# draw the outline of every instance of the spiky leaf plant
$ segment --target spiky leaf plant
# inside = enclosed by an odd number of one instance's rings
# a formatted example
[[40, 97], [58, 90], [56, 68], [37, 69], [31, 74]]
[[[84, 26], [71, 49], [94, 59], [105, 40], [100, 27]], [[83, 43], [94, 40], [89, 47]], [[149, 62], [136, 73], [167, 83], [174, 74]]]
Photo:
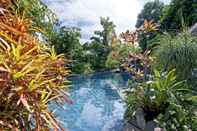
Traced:
[[154, 73], [152, 80], [138, 84], [136, 87], [132, 88], [130, 92], [128, 92], [126, 101], [127, 105], [127, 110], [125, 114], [125, 118], [130, 121], [132, 121], [132, 119], [136, 112], [136, 110], [141, 108], [144, 112], [146, 121], [155, 120], [157, 121], [162, 128], [166, 131], [185, 131], [191, 129], [196, 129], [192, 123], [196, 123], [196, 100], [193, 100], [197, 98], [196, 97], [196, 92], [190, 90], [185, 81], [178, 81], [176, 78], [176, 73], [175, 69], [173, 69], [166, 74], [158, 72], [159, 71], [155, 70]]
[[32, 21], [28, 19], [16, 14], [8, 8], [9, 4], [4, 4], [2, 0], [0, 2], [1, 7], [0, 22], [0, 130], [29, 130], [44, 131], [52, 129], [55, 130], [63, 130], [53, 115], [48, 109], [47, 104], [51, 101], [55, 99], [61, 102], [64, 100], [69, 101], [68, 96], [64, 89], [67, 82], [65, 78], [69, 75], [69, 70], [65, 67], [66, 61], [62, 55], [56, 55], [54, 50], [47, 47], [43, 44], [39, 43], [38, 39], [29, 34], [28, 31]]
[[160, 44], [155, 52], [156, 59], [155, 60], [155, 65], [160, 68], [168, 71], [174, 68], [176, 68], [176, 71], [178, 79], [183, 80], [190, 80], [188, 81], [194, 80], [194, 76], [193, 73], [197, 66], [197, 47], [196, 42], [197, 44], [197, 38], [193, 37], [186, 31], [182, 32], [184, 33], [181, 33], [177, 36], [173, 37], [169, 35], [165, 35], [162, 37], [161, 38], [159, 44]]

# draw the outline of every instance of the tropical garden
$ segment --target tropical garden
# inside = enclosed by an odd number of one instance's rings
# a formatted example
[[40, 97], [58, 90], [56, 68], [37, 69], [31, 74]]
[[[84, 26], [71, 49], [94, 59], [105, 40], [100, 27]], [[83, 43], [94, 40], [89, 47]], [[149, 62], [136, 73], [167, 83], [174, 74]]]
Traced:
[[[4, 131], [51, 131], [66, 130], [56, 114], [48, 106], [54, 103], [60, 107], [66, 102], [68, 106], [74, 103], [68, 92], [72, 89], [72, 83], [69, 78], [72, 76], [76, 77], [82, 75], [86, 77], [99, 72], [127, 72], [129, 75], [129, 80], [127, 85], [123, 92], [123, 100], [125, 104], [124, 121], [125, 122], [135, 127], [134, 130], [139, 131], [147, 130], [145, 125], [149, 122], [154, 122], [160, 131], [195, 131], [197, 128], [197, 37], [197, 0], [172, 0], [168, 5], [158, 0], [150, 1], [146, 3], [138, 16], [134, 30], [127, 30], [119, 34], [116, 31], [116, 26], [110, 17], [100, 17], [100, 30], [95, 30], [90, 39], [86, 42], [81, 42], [81, 30], [77, 27], [69, 27], [62, 25], [56, 14], [41, 0], [0, 0], [0, 130]], [[139, 112], [143, 113], [141, 125], [137, 124]], [[63, 112], [67, 115], [67, 111]]]

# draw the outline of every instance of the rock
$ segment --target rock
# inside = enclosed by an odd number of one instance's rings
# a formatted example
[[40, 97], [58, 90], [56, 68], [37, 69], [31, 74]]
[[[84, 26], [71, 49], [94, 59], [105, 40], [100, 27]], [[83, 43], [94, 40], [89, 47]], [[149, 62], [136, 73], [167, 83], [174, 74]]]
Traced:
[[143, 109], [139, 108], [140, 109], [137, 109], [134, 116], [132, 120], [128, 122], [124, 125], [124, 130], [122, 131], [144, 131], [146, 124], [145, 117]]
[[192, 35], [193, 36], [197, 36], [197, 23], [193, 25], [189, 30], [189, 31]]
[[124, 124], [123, 129], [122, 131], [163, 131], [162, 128], [159, 128], [157, 123], [153, 121], [149, 121], [148, 123], [147, 121], [145, 128], [143, 129], [141, 129], [134, 124], [134, 122], [128, 123], [128, 122]]
[[161, 127], [160, 129], [158, 123], [156, 123], [156, 122], [152, 120], [147, 122], [145, 120], [145, 114], [143, 110], [144, 109], [138, 108], [135, 113], [134, 117], [130, 121], [125, 123], [123, 127], [124, 127], [123, 130], [124, 131], [162, 131]]
[[144, 111], [140, 108], [136, 111], [135, 115], [137, 124], [140, 128], [144, 130], [144, 129], [146, 125], [145, 116]]
[[152, 121], [148, 121], [146, 124], [144, 131], [155, 131], [157, 128], [157, 131], [158, 131], [158, 124], [156, 122]]

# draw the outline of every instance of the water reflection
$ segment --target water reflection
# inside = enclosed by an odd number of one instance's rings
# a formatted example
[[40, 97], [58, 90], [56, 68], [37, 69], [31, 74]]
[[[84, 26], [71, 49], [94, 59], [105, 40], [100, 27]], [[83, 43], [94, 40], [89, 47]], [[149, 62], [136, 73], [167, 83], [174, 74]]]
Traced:
[[111, 131], [111, 129], [117, 121], [122, 119], [125, 110], [124, 103], [121, 99], [117, 91], [125, 87], [129, 78], [127, 74], [120, 74], [116, 73], [114, 74], [108, 73], [106, 74], [93, 75], [86, 77], [82, 76], [77, 78], [71, 78], [72, 84], [70, 91], [71, 97], [75, 103], [71, 105], [64, 104], [63, 108], [59, 108], [54, 105], [50, 108], [57, 108], [57, 111], [55, 113], [63, 123], [65, 129], [67, 129], [70, 131]]

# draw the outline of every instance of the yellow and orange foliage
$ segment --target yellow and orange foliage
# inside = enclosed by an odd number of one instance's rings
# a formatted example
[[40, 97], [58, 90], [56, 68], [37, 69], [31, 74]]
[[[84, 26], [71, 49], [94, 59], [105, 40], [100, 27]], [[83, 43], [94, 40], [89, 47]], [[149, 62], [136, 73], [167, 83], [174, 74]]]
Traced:
[[[149, 52], [148, 50], [143, 53], [133, 53], [129, 54], [129, 56], [127, 60], [122, 64], [123, 67], [134, 76], [133, 79], [138, 80], [142, 80], [145, 76], [146, 75], [148, 70], [150, 67], [153, 60], [151, 56], [150, 55], [150, 50]], [[137, 65], [137, 66], [134, 65], [138, 64]]]
[[152, 21], [144, 20], [144, 24], [139, 28], [134, 31], [131, 31], [127, 30], [127, 31], [120, 34], [120, 38], [123, 39], [124, 42], [129, 43], [134, 45], [134, 44], [139, 42], [139, 34], [143, 32], [143, 33], [147, 33], [157, 31], [159, 26], [159, 25], [155, 23]]
[[[128, 57], [124, 62], [122, 65], [124, 68], [132, 74], [133, 74], [134, 78], [137, 80], [143, 79], [144, 77], [147, 73], [147, 71], [150, 67], [151, 63], [153, 60], [151, 56], [150, 55], [151, 51], [149, 50], [147, 50], [141, 53], [130, 53]], [[158, 25], [152, 21], [145, 20], [143, 25], [139, 28], [134, 31], [130, 31], [128, 30], [124, 33], [123, 31], [120, 36], [122, 40], [123, 38], [123, 41], [129, 44], [134, 45], [140, 41], [139, 37], [140, 33], [148, 33], [153, 32], [158, 30]], [[138, 64], [138, 66], [134, 66], [137, 64]]]
[[157, 31], [159, 26], [156, 22], [155, 24], [151, 19], [151, 21], [145, 20], [143, 26], [142, 25], [141, 29], [146, 32], [150, 32]]
[[66, 86], [69, 82], [65, 79], [69, 74], [69, 70], [65, 66], [67, 62], [63, 55], [56, 55], [55, 51], [45, 45], [40, 43], [38, 39], [29, 33], [29, 28], [31, 24], [31, 20], [23, 16], [16, 13], [8, 7], [11, 6], [12, 1], [4, 0], [0, 0], [0, 68], [0, 130], [36, 130], [38, 131], [54, 129], [55, 130], [63, 130], [53, 115], [48, 109], [48, 103], [51, 101], [56, 99], [59, 102], [65, 101], [69, 102], [68, 96], [65, 90]]

